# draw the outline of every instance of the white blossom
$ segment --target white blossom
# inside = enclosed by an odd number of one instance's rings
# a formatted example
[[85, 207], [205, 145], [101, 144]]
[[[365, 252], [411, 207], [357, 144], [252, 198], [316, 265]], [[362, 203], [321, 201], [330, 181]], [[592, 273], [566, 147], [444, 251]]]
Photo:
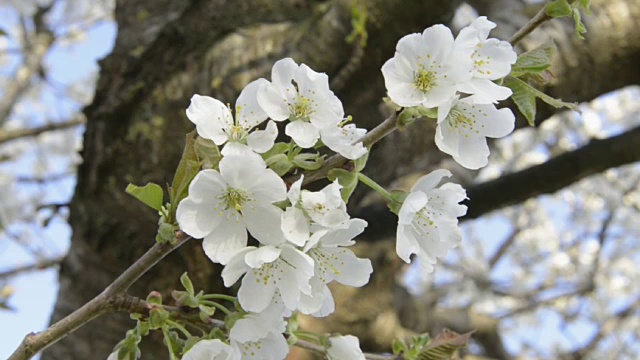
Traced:
[[437, 262], [437, 258], [444, 256], [449, 248], [453, 248], [460, 242], [462, 237], [457, 218], [466, 214], [467, 207], [458, 203], [467, 197], [465, 191], [459, 184], [447, 183], [438, 187], [437, 186], [443, 178], [452, 176], [448, 170], [438, 169], [420, 178], [405, 199], [398, 214], [399, 218], [397, 232], [396, 252], [401, 259], [409, 263], [411, 254], [415, 254], [429, 272], [433, 271], [433, 265]]
[[222, 276], [225, 286], [229, 287], [236, 283], [240, 277], [244, 275], [238, 294], [238, 300], [243, 309], [254, 312], [261, 312], [280, 298], [288, 310], [296, 311], [302, 293], [311, 294], [311, 287], [308, 282], [314, 273], [314, 263], [312, 258], [288, 243], [284, 242], [278, 246], [248, 247], [237, 253], [229, 262], [222, 272]]
[[269, 82], [264, 79], [259, 79], [252, 82], [245, 87], [237, 99], [235, 109], [235, 122], [231, 112], [227, 106], [218, 100], [207, 96], [195, 95], [191, 98], [191, 103], [186, 112], [187, 116], [196, 126], [196, 130], [201, 137], [212, 140], [217, 145], [221, 145], [227, 142], [234, 142], [245, 143], [256, 152], [263, 153], [271, 149], [278, 134], [277, 127], [274, 122], [269, 121], [265, 130], [252, 130], [266, 120], [268, 116], [257, 103], [257, 92], [261, 86]]
[[204, 238], [203, 245], [206, 254], [212, 261], [224, 264], [238, 251], [247, 245], [247, 230], [259, 241], [264, 244], [272, 244], [279, 243], [283, 236], [280, 227], [281, 210], [272, 203], [286, 199], [286, 187], [282, 179], [274, 172], [267, 168], [261, 157], [255, 153], [247, 152], [242, 154], [231, 154], [224, 156], [219, 165], [220, 171], [212, 170], [204, 170], [196, 175], [189, 187], [189, 196], [180, 202], [176, 216], [181, 229], [194, 238]]
[[328, 339], [328, 346], [326, 350], [326, 353], [329, 360], [364, 360], [365, 357], [360, 347], [358, 338], [352, 335], [348, 335], [344, 336], [333, 336]]
[[202, 340], [195, 344], [182, 358], [182, 360], [241, 360], [241, 354], [239, 350], [217, 339], [211, 340]]
[[388, 94], [392, 101], [401, 106], [408, 107], [421, 105], [427, 108], [437, 107], [449, 100], [456, 94], [459, 84], [471, 80], [473, 64], [470, 56], [478, 39], [466, 38], [457, 41], [457, 45], [454, 49], [454, 38], [449, 28], [443, 25], [435, 25], [428, 28], [421, 34], [417, 33], [406, 35], [398, 42], [395, 55], [383, 65], [382, 70]]
[[506, 136], [514, 130], [515, 116], [509, 108], [498, 109], [492, 104], [472, 104], [472, 97], [461, 99], [456, 96], [438, 107], [438, 124], [436, 129], [435, 142], [438, 148], [442, 151], [453, 156], [454, 160], [468, 169], [478, 169], [487, 165], [490, 151], [485, 137], [500, 138]]
[[298, 65], [290, 58], [285, 58], [275, 63], [272, 72], [272, 82], [261, 86], [258, 91], [257, 98], [259, 104], [269, 117], [277, 121], [290, 120], [285, 129], [285, 133], [292, 138], [297, 145], [303, 148], [310, 148], [320, 139], [320, 130], [327, 127], [337, 127], [344, 117], [343, 107], [340, 101], [329, 88], [328, 77], [325, 73], [317, 73], [304, 64]]
[[344, 126], [333, 126], [320, 129], [321, 138], [323, 142], [327, 147], [348, 159], [355, 160], [365, 155], [368, 151], [362, 142], [356, 142], [366, 134], [366, 129], [357, 128], [355, 124], [348, 124]]
[[289, 346], [283, 334], [270, 333], [265, 337], [256, 341], [250, 341], [242, 343], [231, 339], [230, 341], [233, 347], [237, 349], [241, 352], [241, 360], [284, 360], [289, 352]]
[[235, 321], [229, 332], [229, 338], [242, 343], [256, 341], [267, 337], [269, 333], [277, 334], [281, 334], [285, 332], [287, 323], [284, 319], [285, 307], [279, 303], [274, 303], [261, 312], [248, 312], [241, 318]]
[[355, 244], [354, 238], [361, 233], [367, 225], [366, 221], [359, 219], [351, 219], [343, 227], [320, 230], [313, 234], [303, 250], [314, 260], [314, 275], [310, 282], [312, 290], [310, 295], [302, 294], [299, 306], [300, 312], [318, 317], [326, 316], [334, 312], [334, 301], [327, 284], [334, 280], [344, 285], [355, 287], [361, 287], [368, 283], [373, 270], [370, 259], [360, 259], [347, 247]]
[[511, 65], [515, 63], [517, 59], [517, 55], [512, 46], [508, 42], [499, 40], [494, 38], [488, 39], [489, 31], [497, 26], [496, 24], [490, 21], [484, 16], [478, 18], [471, 24], [467, 27], [461, 30], [456, 40], [456, 45], [462, 44], [466, 45], [470, 43], [475, 39], [477, 43], [471, 55], [473, 62], [472, 78], [468, 81], [461, 83], [458, 87], [459, 91], [469, 94], [473, 94], [473, 102], [477, 104], [488, 104], [507, 99], [512, 93], [511, 89], [496, 84], [492, 80], [500, 79], [508, 75], [511, 71]]
[[321, 190], [316, 192], [305, 190], [301, 190], [302, 178], [292, 184], [287, 195], [293, 207], [299, 206], [310, 219], [317, 225], [324, 227], [338, 227], [346, 223], [350, 217], [346, 210], [346, 205], [341, 196], [340, 190], [342, 187], [337, 180], [332, 183]]

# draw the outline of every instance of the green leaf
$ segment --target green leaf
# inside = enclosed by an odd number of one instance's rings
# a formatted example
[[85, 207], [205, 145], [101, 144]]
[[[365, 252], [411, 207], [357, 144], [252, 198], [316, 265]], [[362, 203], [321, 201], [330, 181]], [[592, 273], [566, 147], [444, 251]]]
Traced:
[[547, 15], [555, 18], [566, 17], [570, 16], [572, 14], [572, 10], [571, 6], [567, 0], [557, 0], [549, 3], [545, 6], [545, 11]]
[[292, 161], [294, 165], [305, 170], [309, 170], [311, 171], [319, 169], [322, 165], [324, 161], [324, 158], [318, 154], [310, 153], [302, 153], [297, 155], [296, 155]]
[[585, 39], [583, 35], [587, 32], [587, 30], [584, 24], [581, 20], [581, 15], [579, 10], [575, 9], [573, 12], [573, 19], [575, 23], [575, 32], [577, 37], [583, 40]]
[[125, 191], [146, 205], [155, 210], [158, 211], [162, 208], [163, 200], [163, 192], [162, 188], [158, 185], [154, 183], [148, 183], [143, 187], [141, 187], [131, 184], [128, 185]]
[[394, 355], [398, 355], [406, 351], [406, 346], [402, 340], [398, 339], [394, 339], [392, 343], [392, 351]]
[[350, 197], [358, 184], [358, 179], [357, 172], [350, 172], [344, 169], [337, 168], [329, 171], [328, 176], [329, 180], [334, 181], [336, 178], [342, 187], [341, 192], [341, 197], [347, 204]]
[[577, 4], [578, 4], [579, 9], [583, 10], [588, 14], [586, 15], [590, 15], [590, 0], [579, 0]]
[[149, 321], [150, 329], [159, 329], [164, 325], [165, 321], [169, 319], [170, 314], [167, 310], [157, 307], [150, 310], [149, 315]]
[[510, 75], [513, 77], [518, 77], [528, 73], [536, 73], [544, 71], [549, 68], [556, 54], [556, 44], [551, 40], [529, 51], [519, 55], [517, 61], [512, 67]]
[[199, 310], [200, 310], [208, 316], [212, 316], [215, 314], [216, 308], [212, 306], [201, 304], [198, 306]]
[[192, 282], [188, 276], [187, 272], [185, 272], [181, 275], [180, 280], [181, 283], [185, 289], [190, 295], [194, 296], [195, 293], [194, 288]]
[[219, 163], [222, 158], [220, 151], [217, 145], [211, 140], [200, 137], [197, 137], [194, 144], [194, 149], [198, 158], [202, 163], [202, 167], [208, 169], [212, 169], [217, 167]]
[[180, 201], [186, 197], [188, 193], [188, 186], [200, 170], [201, 164], [195, 149], [195, 130], [186, 135], [186, 141], [182, 156], [176, 170], [170, 190], [170, 202], [171, 202], [169, 218], [169, 222], [173, 222], [175, 218], [175, 213]]
[[416, 360], [442, 360], [451, 359], [456, 350], [466, 346], [472, 333], [470, 332], [463, 334], [459, 334], [445, 328], [438, 336], [432, 340], [426, 348], [417, 355]]
[[354, 161], [354, 171], [357, 172], [361, 172], [365, 167], [370, 153], [369, 150], [366, 154], [359, 158], [355, 160]]
[[288, 159], [287, 155], [283, 154], [278, 154], [268, 158], [265, 162], [269, 168], [278, 174], [278, 176], [282, 176], [289, 172], [295, 165]]
[[535, 94], [528, 90], [530, 86], [524, 82], [516, 78], [508, 77], [505, 81], [505, 85], [513, 91], [511, 98], [515, 103], [519, 110], [526, 118], [530, 126], [535, 126], [536, 102]]

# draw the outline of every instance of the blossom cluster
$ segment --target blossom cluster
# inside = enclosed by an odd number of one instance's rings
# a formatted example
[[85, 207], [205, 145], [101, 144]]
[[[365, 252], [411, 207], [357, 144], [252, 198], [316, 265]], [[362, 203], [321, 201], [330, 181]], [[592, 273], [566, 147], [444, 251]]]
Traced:
[[[316, 148], [323, 145], [349, 159], [356, 160], [368, 152], [360, 140], [367, 131], [346, 123], [342, 103], [330, 89], [327, 76], [288, 58], [275, 62], [270, 80], [259, 79], [248, 84], [239, 95], [233, 111], [219, 100], [195, 94], [186, 112], [201, 137], [222, 147], [220, 163], [198, 173], [192, 180], [187, 197], [179, 203], [176, 214], [180, 228], [194, 238], [202, 238], [204, 252], [214, 262], [224, 265], [222, 276], [225, 286], [230, 287], [240, 282], [237, 297], [241, 310], [227, 325], [229, 330], [227, 338], [199, 342], [185, 354], [184, 359], [284, 359], [289, 351], [286, 337], [287, 318], [296, 312], [321, 318], [333, 313], [336, 307], [328, 284], [334, 281], [357, 288], [367, 284], [373, 270], [370, 260], [357, 257], [350, 248], [367, 225], [366, 221], [349, 216], [338, 180], [317, 191], [302, 189], [303, 177], [288, 185], [267, 160], [278, 136], [277, 122], [287, 121], [283, 132], [291, 139], [288, 156], [294, 156], [304, 149]], [[436, 25], [419, 34], [407, 35], [398, 42], [396, 55], [382, 66], [389, 97], [401, 107], [437, 108], [436, 145], [464, 166], [474, 170], [487, 164], [488, 150], [485, 137], [503, 137], [513, 130], [514, 116], [508, 109], [496, 109], [494, 103], [511, 95], [511, 91], [493, 82], [508, 74], [516, 56], [508, 43], [487, 37], [494, 24], [482, 17], [460, 32], [455, 40], [448, 27]], [[439, 185], [443, 178], [451, 176], [448, 170], [436, 170], [420, 179], [398, 206], [397, 255], [408, 263], [414, 253], [431, 271], [437, 259], [461, 241], [457, 218], [466, 213], [466, 206], [458, 204], [467, 197], [461, 185], [448, 183]], [[331, 359], [364, 358], [355, 337], [335, 337], [327, 342], [327, 354]], [[250, 245], [249, 234], [254, 240]]]
[[[289, 120], [285, 127], [285, 134], [301, 149], [312, 148], [320, 141], [329, 148], [350, 159], [357, 159], [368, 151], [358, 140], [367, 131], [343, 124], [344, 114], [341, 102], [328, 87], [328, 75], [316, 72], [287, 58], [277, 62], [273, 68], [271, 82], [265, 79], [256, 80], [246, 86], [236, 101], [235, 115], [220, 101], [206, 96], [194, 95], [186, 114], [195, 125], [199, 136], [222, 146], [222, 157], [216, 169], [203, 169], [190, 183], [188, 197], [180, 202], [176, 215], [180, 228], [189, 235], [203, 239], [204, 252], [213, 262], [225, 265], [222, 274], [225, 286], [229, 287], [240, 281], [237, 299], [243, 311], [229, 329], [228, 344], [213, 340], [198, 343], [184, 357], [188, 359], [214, 358], [235, 359], [282, 359], [288, 354], [288, 344], [283, 334], [286, 328], [285, 318], [295, 312], [322, 317], [334, 312], [334, 300], [327, 284], [333, 281], [346, 285], [359, 287], [366, 284], [373, 270], [369, 259], [359, 259], [349, 248], [367, 225], [364, 220], [350, 217], [341, 194], [341, 185], [336, 181], [316, 192], [301, 189], [303, 178], [288, 186], [276, 172], [269, 168], [261, 155], [273, 147], [278, 131], [275, 121]], [[256, 127], [271, 118], [262, 131]], [[249, 247], [249, 234], [257, 241]]]
[[494, 83], [509, 74], [518, 56], [508, 42], [488, 37], [490, 30], [497, 25], [481, 16], [467, 27], [462, 28], [455, 40], [450, 29], [443, 25], [436, 25], [426, 29], [422, 34], [416, 33], [407, 35], [398, 42], [395, 55], [384, 64], [382, 69], [388, 94], [392, 101], [403, 107], [421, 106], [427, 108], [437, 108], [437, 124], [435, 142], [440, 150], [452, 156], [461, 165], [470, 169], [478, 169], [487, 165], [489, 152], [485, 137], [500, 138], [513, 132], [515, 116], [508, 108], [498, 109], [494, 104], [509, 97], [512, 93], [511, 89]]

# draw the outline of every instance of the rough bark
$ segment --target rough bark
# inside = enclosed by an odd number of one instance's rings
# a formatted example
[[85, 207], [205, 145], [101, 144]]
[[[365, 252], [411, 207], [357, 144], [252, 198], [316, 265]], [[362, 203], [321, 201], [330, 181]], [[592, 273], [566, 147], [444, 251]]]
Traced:
[[[341, 72], [352, 56], [353, 46], [343, 41], [350, 31], [352, 1], [345, 0], [330, 2], [303, 0], [119, 1], [116, 11], [119, 31], [113, 53], [101, 62], [101, 76], [93, 103], [85, 109], [87, 124], [82, 165], [79, 170], [77, 188], [71, 204], [72, 247], [60, 270], [60, 291], [52, 319], [56, 321], [81, 305], [100, 291], [153, 242], [157, 218], [153, 212], [133, 202], [123, 191], [127, 183], [143, 184], [150, 181], [162, 184], [169, 182], [183, 145], [183, 134], [193, 128], [183, 113], [193, 93], [207, 94], [231, 103], [244, 84], [259, 76], [267, 76], [274, 60], [290, 56], [332, 76]], [[370, 127], [383, 119], [378, 106], [385, 90], [379, 68], [393, 54], [395, 43], [404, 34], [419, 31], [435, 23], [448, 23], [459, 1], [421, 1], [378, 0], [366, 2], [371, 19], [368, 45], [358, 66], [346, 75], [347, 81], [338, 94], [358, 123]], [[605, 25], [613, 10], [625, 6], [638, 10], [640, 4], [615, 0], [595, 2], [593, 19], [604, 19], [590, 35], [597, 38], [583, 43], [572, 41], [570, 24], [546, 29], [558, 41], [565, 57], [584, 47], [590, 56], [555, 70], [556, 79], [551, 94], [571, 100], [585, 100], [637, 80], [632, 62], [640, 47], [638, 29], [619, 23]], [[407, 296], [400, 295], [394, 275], [401, 265], [390, 250], [391, 240], [362, 244], [360, 250], [374, 261], [375, 274], [370, 285], [362, 290], [336, 290], [336, 303], [348, 305], [347, 311], [326, 320], [327, 329], [358, 334], [367, 349], [384, 349], [394, 331], [408, 327], [397, 320]], [[422, 122], [410, 131], [396, 133], [372, 153], [370, 173], [384, 184], [411, 171], [425, 171], [437, 166], [443, 157], [433, 146], [433, 126]], [[197, 288], [219, 292], [225, 291], [219, 279], [219, 268], [214, 267], [203, 254], [198, 241], [192, 241], [163, 262], [132, 289], [132, 295], [144, 297], [151, 289], [167, 293], [178, 284], [179, 274], [188, 271]], [[105, 358], [132, 323], [126, 316], [108, 315], [95, 321], [46, 351], [42, 359]], [[165, 351], [150, 343], [144, 350], [143, 358], [165, 358]], [[612, 61], [616, 61], [615, 72], [629, 76], [604, 76], [611, 67]], [[628, 42], [615, 41], [619, 36], [627, 36]], [[591, 74], [589, 79], [580, 78], [578, 74]]]

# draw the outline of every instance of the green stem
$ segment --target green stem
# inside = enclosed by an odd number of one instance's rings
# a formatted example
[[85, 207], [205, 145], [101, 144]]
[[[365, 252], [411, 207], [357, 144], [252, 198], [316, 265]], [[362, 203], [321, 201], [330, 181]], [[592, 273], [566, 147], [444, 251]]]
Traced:
[[174, 321], [170, 320], [166, 320], [165, 323], [170, 326], [177, 329], [184, 335], [188, 338], [191, 337], [191, 333], [184, 327], [180, 324]]
[[226, 300], [230, 302], [235, 303], [237, 299], [233, 296], [221, 294], [208, 294], [202, 296], [201, 299], [206, 300], [218, 299], [222, 300]]
[[395, 201], [391, 195], [388, 191], [378, 184], [372, 179], [362, 173], [359, 172], [357, 176], [358, 176], [358, 180], [380, 194], [388, 200], [388, 201], [393, 202]]
[[294, 149], [295, 151], [295, 144], [293, 140], [294, 139], [292, 139], [289, 144], [289, 147], [287, 153], [288, 160], [291, 161], [295, 156], [296, 155]]
[[212, 301], [210, 301], [205, 300], [200, 302], [202, 304], [215, 307], [217, 309], [225, 313], [226, 316], [232, 315], [232, 312], [228, 309], [222, 305]]
[[320, 336], [320, 335], [311, 332], [299, 330], [298, 331], [294, 331], [293, 333], [297, 338], [313, 342], [319, 344], [321, 343]]
[[170, 356], [170, 360], [177, 360], [172, 347], [170, 337], [168, 331], [164, 326], [162, 329], [162, 330], [165, 341], [166, 344], [169, 351]]

